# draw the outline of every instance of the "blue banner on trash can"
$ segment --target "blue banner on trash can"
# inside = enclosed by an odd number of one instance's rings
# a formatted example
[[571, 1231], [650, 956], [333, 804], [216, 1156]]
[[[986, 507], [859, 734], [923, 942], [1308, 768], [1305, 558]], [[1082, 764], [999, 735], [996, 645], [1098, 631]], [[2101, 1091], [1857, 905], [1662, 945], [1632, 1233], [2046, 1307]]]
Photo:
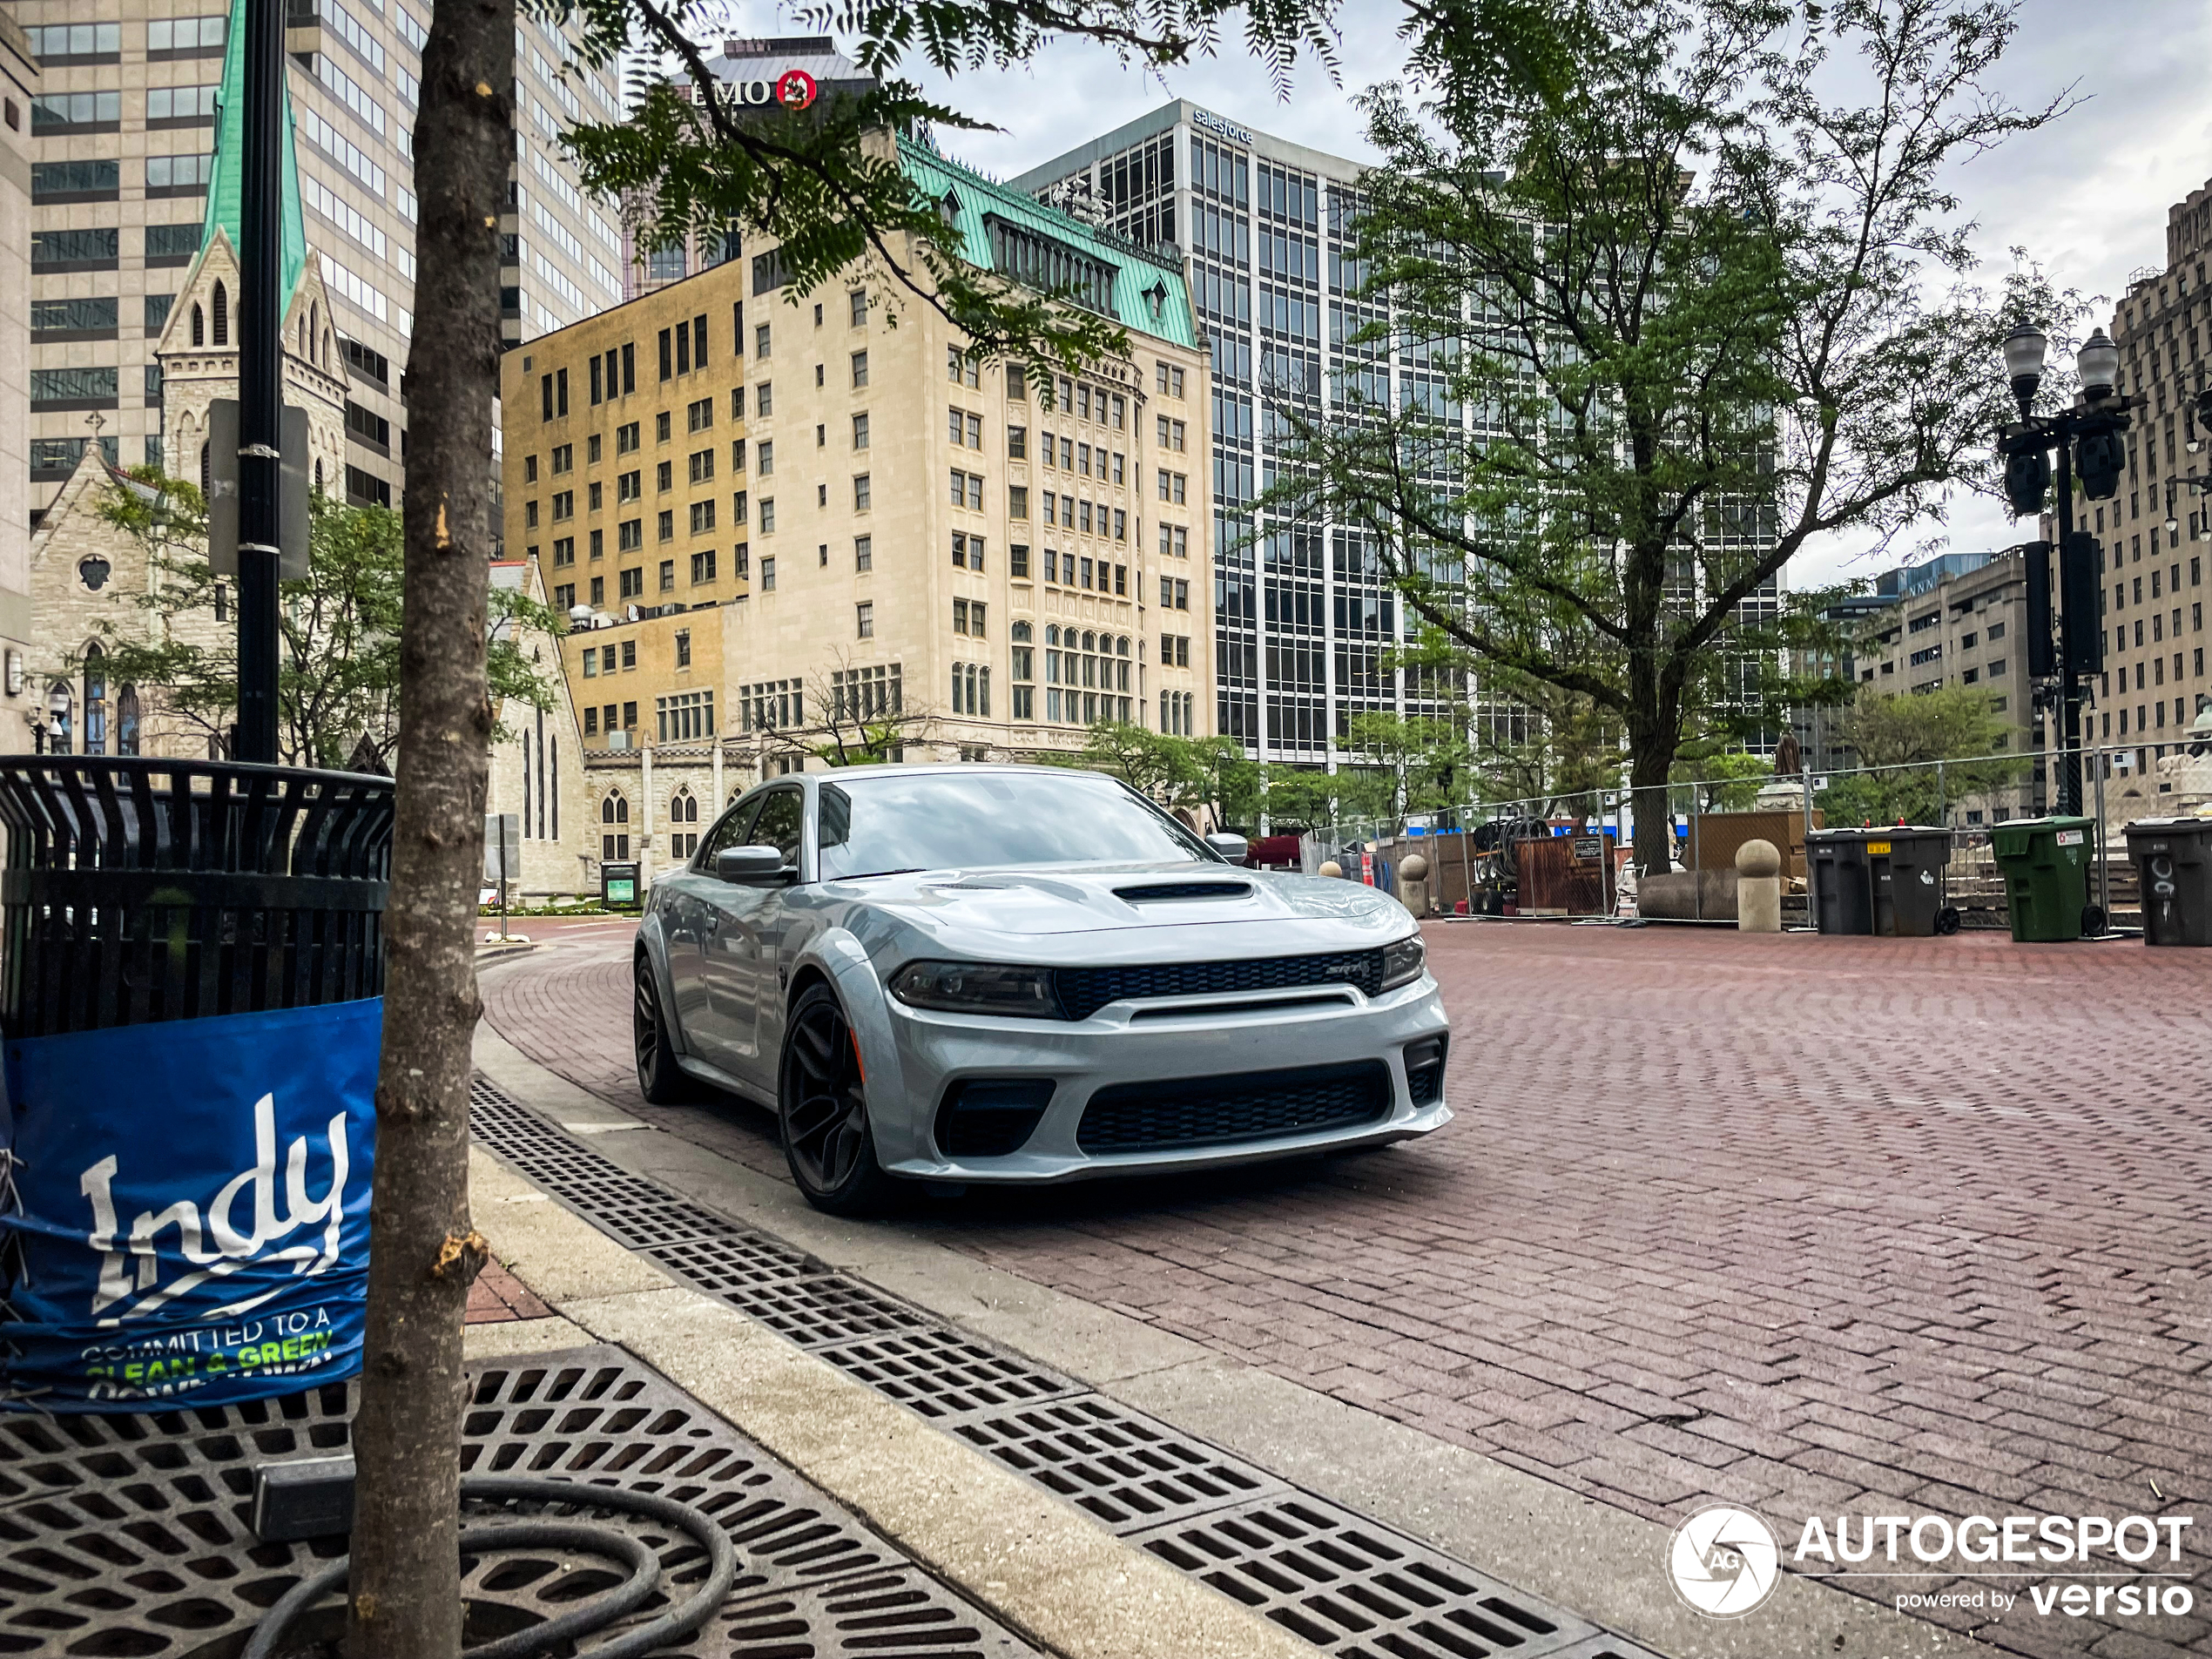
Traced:
[[215, 1406], [290, 1393], [357, 1372], [362, 1338], [381, 998], [307, 1008], [112, 1028], [7, 1042], [0, 1127], [0, 1406], [59, 1413]]

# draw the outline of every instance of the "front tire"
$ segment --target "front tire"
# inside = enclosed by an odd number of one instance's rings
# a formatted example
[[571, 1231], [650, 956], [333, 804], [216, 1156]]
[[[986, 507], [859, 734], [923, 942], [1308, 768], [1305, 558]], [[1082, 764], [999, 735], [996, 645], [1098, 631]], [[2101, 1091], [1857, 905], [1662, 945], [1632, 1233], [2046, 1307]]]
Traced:
[[659, 1001], [658, 983], [649, 956], [640, 953], [636, 961], [633, 1008], [633, 1039], [637, 1076], [640, 1093], [648, 1103], [658, 1104], [678, 1103], [694, 1097], [694, 1086], [681, 1069], [670, 1036], [668, 1022]]
[[826, 985], [816, 984], [803, 992], [792, 1008], [779, 1071], [779, 1121], [788, 1163], [795, 1182], [810, 1204], [833, 1216], [856, 1217], [876, 1213], [888, 1205], [895, 1186], [877, 1163], [867, 1106], [865, 1080], [854, 1035], [836, 996]]

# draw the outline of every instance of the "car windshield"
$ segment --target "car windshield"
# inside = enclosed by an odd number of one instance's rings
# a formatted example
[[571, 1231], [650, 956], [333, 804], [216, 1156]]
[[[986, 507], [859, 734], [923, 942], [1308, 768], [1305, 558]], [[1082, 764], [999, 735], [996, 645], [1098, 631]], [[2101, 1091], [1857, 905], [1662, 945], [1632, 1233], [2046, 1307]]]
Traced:
[[1042, 773], [979, 767], [957, 773], [894, 772], [869, 776], [847, 772], [819, 788], [820, 873], [825, 880], [916, 870], [1062, 864], [1217, 861], [1203, 842], [1173, 819], [1115, 780], [1090, 772]]

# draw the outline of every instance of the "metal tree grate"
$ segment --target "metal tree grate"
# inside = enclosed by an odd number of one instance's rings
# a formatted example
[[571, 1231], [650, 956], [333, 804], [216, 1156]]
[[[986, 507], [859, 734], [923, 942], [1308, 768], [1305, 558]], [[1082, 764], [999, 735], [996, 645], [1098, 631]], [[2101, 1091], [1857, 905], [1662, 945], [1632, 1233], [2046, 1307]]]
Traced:
[[[674, 1204], [714, 1224], [693, 1238], [650, 1244], [644, 1253], [866, 1385], [924, 1416], [1005, 1467], [1082, 1507], [1108, 1527], [1341, 1659], [1656, 1659], [1656, 1656], [1352, 1512], [1336, 1507], [1014, 1353], [981, 1342], [773, 1238], [711, 1216], [577, 1143], [482, 1078], [472, 1086], [472, 1128], [483, 1142], [606, 1231], [625, 1237], [598, 1197], [623, 1183], [630, 1212]], [[964, 1646], [966, 1628], [941, 1611], [853, 1615], [835, 1647], [777, 1634], [803, 1615], [796, 1595], [766, 1598], [729, 1615], [755, 1645], [732, 1647], [730, 1659], [799, 1659], [815, 1654], [927, 1655], [954, 1659], [1001, 1649]]]
[[[0, 1419], [0, 1652], [79, 1659], [217, 1659], [234, 1654], [258, 1617], [313, 1565], [343, 1551], [343, 1540], [266, 1545], [247, 1530], [253, 1467], [260, 1461], [328, 1453], [347, 1445], [353, 1388], [333, 1384], [302, 1394], [246, 1406], [141, 1415]], [[927, 1577], [863, 1525], [629, 1354], [604, 1345], [475, 1366], [462, 1460], [469, 1472], [529, 1473], [662, 1494], [706, 1509], [737, 1544], [741, 1568], [730, 1608], [756, 1613], [773, 1602], [787, 1604], [777, 1649], [743, 1634], [734, 1610], [671, 1653], [706, 1659], [846, 1654], [1023, 1656], [1034, 1651]], [[610, 1576], [600, 1563], [536, 1551], [502, 1551], [463, 1562], [472, 1642], [520, 1629], [570, 1607]], [[615, 1520], [661, 1553], [669, 1588], [679, 1595], [705, 1570], [698, 1547], [637, 1518]], [[329, 1642], [339, 1633], [334, 1602], [302, 1628], [303, 1639]]]
[[1095, 1395], [1082, 1395], [1015, 1411], [970, 1416], [954, 1426], [952, 1432], [993, 1459], [1070, 1500], [1118, 1533], [1138, 1530], [1289, 1491], [1285, 1484], [1190, 1437]]
[[1299, 1493], [1138, 1534], [1142, 1546], [1340, 1659], [1483, 1659], [1488, 1655], [1548, 1656], [1602, 1633], [1588, 1623], [1493, 1580], [1355, 1514]]

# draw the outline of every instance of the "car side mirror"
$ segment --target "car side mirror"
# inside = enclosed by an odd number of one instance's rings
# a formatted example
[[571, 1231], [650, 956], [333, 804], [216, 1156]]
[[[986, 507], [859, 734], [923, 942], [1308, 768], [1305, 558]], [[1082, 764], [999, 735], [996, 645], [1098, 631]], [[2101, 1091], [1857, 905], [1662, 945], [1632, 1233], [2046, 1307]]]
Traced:
[[1249, 843], [1244, 836], [1230, 833], [1215, 833], [1204, 836], [1206, 844], [1229, 863], [1240, 865], [1245, 862], [1249, 853]]
[[734, 884], [760, 887], [778, 885], [786, 877], [787, 870], [781, 850], [771, 846], [755, 845], [726, 848], [715, 854], [714, 873], [718, 879]]

